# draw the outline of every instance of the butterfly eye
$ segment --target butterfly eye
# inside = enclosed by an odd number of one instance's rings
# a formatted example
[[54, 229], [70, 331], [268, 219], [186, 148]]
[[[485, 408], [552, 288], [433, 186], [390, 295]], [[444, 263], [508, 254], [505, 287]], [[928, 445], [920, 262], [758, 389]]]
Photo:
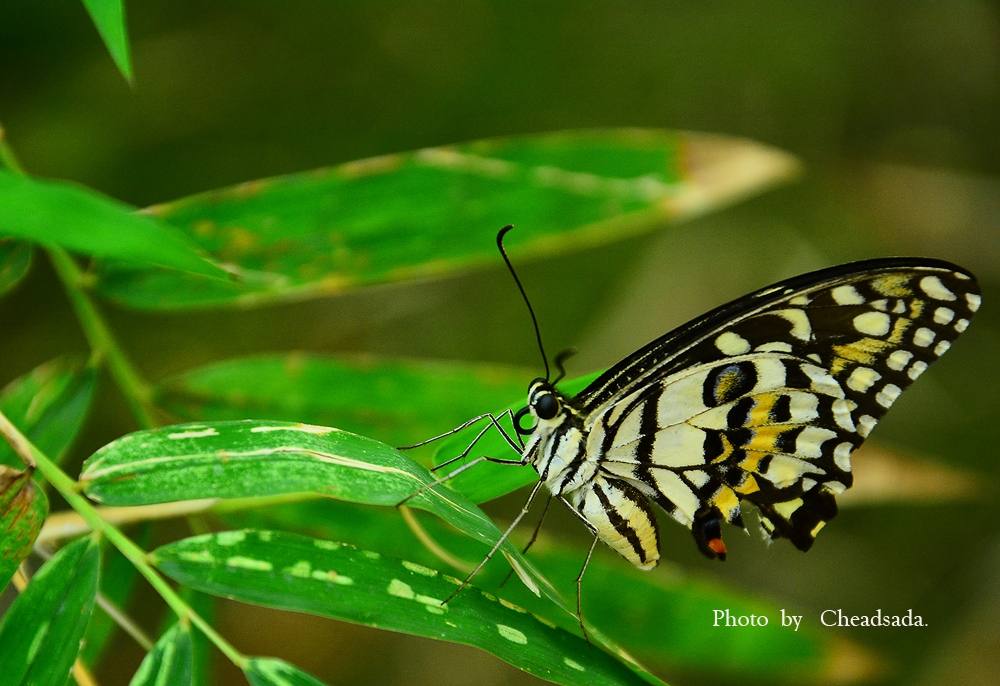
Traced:
[[559, 405], [554, 395], [549, 393], [538, 396], [532, 406], [533, 411], [539, 419], [547, 420], [555, 417], [558, 413], [559, 409]]

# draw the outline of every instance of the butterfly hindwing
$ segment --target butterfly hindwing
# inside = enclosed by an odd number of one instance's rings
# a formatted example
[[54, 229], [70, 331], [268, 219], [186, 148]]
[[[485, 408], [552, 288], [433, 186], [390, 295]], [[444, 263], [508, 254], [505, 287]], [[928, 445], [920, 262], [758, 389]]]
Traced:
[[736, 300], [656, 340], [601, 376], [574, 400], [587, 411], [588, 449], [607, 475], [626, 480], [684, 524], [695, 528], [715, 514], [731, 523], [742, 524], [740, 504], [745, 499], [759, 508], [762, 529], [770, 538], [785, 537], [806, 550], [824, 524], [836, 514], [835, 496], [851, 485], [851, 455], [900, 393], [943, 353], [966, 327], [979, 304], [979, 292], [972, 276], [952, 265], [932, 260], [898, 259], [854, 264], [798, 277]]

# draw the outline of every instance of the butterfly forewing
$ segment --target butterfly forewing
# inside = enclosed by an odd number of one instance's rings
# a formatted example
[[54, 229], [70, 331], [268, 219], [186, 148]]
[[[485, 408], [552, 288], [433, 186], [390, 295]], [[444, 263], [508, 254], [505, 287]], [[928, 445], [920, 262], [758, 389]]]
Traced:
[[574, 399], [574, 405], [586, 414], [587, 450], [606, 476], [630, 483], [689, 527], [708, 512], [742, 525], [740, 503], [746, 499], [758, 507], [764, 532], [770, 537], [787, 536], [798, 548], [807, 549], [824, 523], [836, 514], [835, 495], [851, 485], [851, 455], [905, 388], [950, 347], [951, 342], [966, 328], [981, 299], [974, 279], [965, 270], [941, 261], [905, 258], [864, 262], [808, 274], [765, 288], [719, 308], [649, 344], [605, 373]]

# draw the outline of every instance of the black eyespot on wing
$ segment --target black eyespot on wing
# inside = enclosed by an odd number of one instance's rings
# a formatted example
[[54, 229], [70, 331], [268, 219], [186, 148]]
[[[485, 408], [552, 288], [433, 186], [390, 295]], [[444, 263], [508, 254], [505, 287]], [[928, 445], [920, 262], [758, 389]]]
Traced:
[[714, 407], [736, 399], [750, 392], [757, 383], [757, 374], [756, 369], [752, 361], [743, 361], [737, 363], [719, 366], [711, 370], [706, 377], [703, 387], [703, 402], [706, 407]]

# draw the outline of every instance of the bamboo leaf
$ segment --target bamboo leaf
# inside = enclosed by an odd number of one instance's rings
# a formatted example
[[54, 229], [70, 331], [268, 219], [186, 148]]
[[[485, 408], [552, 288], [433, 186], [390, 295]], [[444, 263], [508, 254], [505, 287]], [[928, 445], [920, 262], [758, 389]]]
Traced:
[[47, 499], [42, 491], [34, 485], [29, 471], [16, 470], [5, 465], [0, 465], [0, 544], [0, 592], [6, 587], [15, 570], [30, 553], [34, 542], [43, 524], [48, 511]]
[[[396, 450], [373, 439], [327, 427], [292, 423], [249, 420], [171, 426], [129, 434], [102, 448], [85, 462], [79, 482], [87, 496], [111, 505], [137, 505], [203, 498], [234, 498], [295, 493], [312, 493], [346, 501], [379, 505], [394, 505], [411, 495], [408, 505], [431, 512], [467, 535], [491, 547], [502, 536], [490, 519], [460, 494], [440, 486], [417, 491], [435, 481], [429, 472]], [[567, 604], [507, 540], [499, 549], [525, 585], [554, 603], [567, 614], [573, 615]], [[649, 682], [661, 683], [598, 634], [591, 636], [615, 651]]]
[[33, 250], [31, 245], [23, 242], [0, 238], [0, 296], [13, 289], [29, 271], [33, 255]]
[[[435, 482], [432, 474], [392, 448], [373, 439], [332, 428], [295, 423], [248, 420], [171, 426], [129, 434], [100, 449], [85, 462], [79, 479], [85, 493], [94, 500], [112, 505], [140, 505], [203, 498], [235, 498], [293, 493], [313, 493], [347, 501], [392, 506], [413, 495], [407, 504], [434, 513], [469, 535], [491, 546], [501, 535], [489, 518], [458, 494], [440, 486], [418, 490]], [[507, 543], [502, 550], [529, 586], [535, 583], [528, 574], [522, 557]]]
[[159, 384], [156, 403], [181, 420], [276, 419], [342, 427], [346, 430], [373, 436], [389, 444], [413, 443], [450, 428], [496, 405], [498, 399], [514, 398], [523, 393], [532, 372], [499, 365], [417, 360], [381, 359], [368, 356], [334, 357], [301, 353], [262, 355], [223, 361], [184, 372]]
[[[702, 674], [708, 664], [715, 675], [779, 677], [793, 671], [798, 682], [819, 682], [848, 651], [859, 657], [864, 650], [840, 637], [805, 626], [795, 633], [773, 624], [750, 631], [721, 631], [711, 626], [712, 610], [728, 607], [735, 614], [761, 613], [773, 618], [779, 616], [778, 606], [734, 587], [688, 575], [666, 561], [652, 572], [641, 572], [618, 557], [597, 553], [591, 562], [584, 582], [584, 611], [590, 626], [610, 628], [615, 639], [646, 663]], [[327, 540], [344, 541], [433, 567], [441, 564], [395, 513], [381, 508], [364, 508], [334, 501], [320, 500], [223, 513], [226, 525], [292, 530]], [[581, 536], [576, 543], [567, 536], [550, 536], [544, 528], [528, 556], [567, 597], [575, 594], [574, 582], [585, 552], [586, 541]], [[425, 516], [419, 523], [429, 537], [456, 559], [472, 564], [486, 552], [480, 545]], [[502, 562], [489, 565], [476, 577], [476, 586], [513, 600], [534, 612], [547, 611], [537, 598], [512, 584], [497, 588], [510, 569]]]
[[782, 152], [745, 140], [702, 134], [656, 130], [609, 129], [559, 132], [464, 143], [353, 162], [328, 169], [251, 182], [153, 207], [150, 213], [173, 223], [220, 261], [238, 264], [245, 278], [238, 282], [209, 281], [180, 274], [110, 265], [100, 273], [99, 288], [107, 296], [136, 308], [169, 309], [245, 305], [334, 294], [369, 284], [437, 277], [496, 263], [494, 236], [498, 228], [511, 222], [520, 226], [508, 241], [521, 259], [547, 256], [614, 241], [719, 208], [788, 178], [797, 169], [793, 159]]
[[0, 644], [3, 648], [3, 683], [39, 686], [63, 686], [80, 647], [80, 642], [92, 611], [98, 584], [99, 553], [97, 543], [90, 537], [74, 542], [60, 551], [38, 571], [23, 593], [19, 595], [0, 621]]
[[[101, 552], [102, 562], [99, 591], [105, 599], [123, 611], [127, 610], [128, 603], [138, 580], [139, 574], [134, 565], [112, 545], [105, 543]], [[118, 627], [116, 621], [109, 616], [102, 607], [98, 605], [93, 614], [85, 635], [85, 639], [79, 657], [87, 665], [93, 667], [99, 665]], [[151, 526], [145, 522], [130, 533], [130, 537], [141, 547], [145, 548], [150, 540]]]
[[251, 686], [324, 686], [323, 683], [306, 673], [281, 660], [270, 658], [255, 657], [250, 659], [244, 672]]
[[233, 531], [193, 537], [159, 548], [152, 554], [156, 565], [167, 575], [198, 590], [261, 605], [311, 613], [375, 627], [480, 647], [530, 674], [561, 684], [639, 684], [644, 680], [602, 650], [523, 609], [472, 588], [444, 606], [441, 602], [455, 591], [458, 581], [428, 567], [329, 541], [272, 531]]
[[133, 76], [125, 17], [124, 4], [122, 0], [83, 0], [84, 5], [92, 19], [113, 60], [124, 78], [131, 84], [133, 80]]
[[193, 657], [192, 638], [189, 628], [176, 623], [158, 640], [153, 649], [146, 656], [130, 682], [130, 686], [191, 686], [193, 675]]
[[[58, 358], [37, 367], [27, 374], [13, 381], [0, 391], [0, 410], [41, 450], [48, 455], [63, 457], [82, 427], [94, 395], [96, 383], [96, 370], [79, 359]], [[0, 441], [0, 464], [21, 466], [21, 461], [6, 442]]]
[[141, 264], [144, 269], [154, 266], [170, 268], [217, 279], [227, 277], [226, 272], [203, 256], [197, 245], [182, 232], [157, 218], [135, 212], [127, 205], [89, 189], [66, 182], [44, 180], [0, 170], [0, 235], [13, 237], [49, 246], [57, 246], [92, 256]]

